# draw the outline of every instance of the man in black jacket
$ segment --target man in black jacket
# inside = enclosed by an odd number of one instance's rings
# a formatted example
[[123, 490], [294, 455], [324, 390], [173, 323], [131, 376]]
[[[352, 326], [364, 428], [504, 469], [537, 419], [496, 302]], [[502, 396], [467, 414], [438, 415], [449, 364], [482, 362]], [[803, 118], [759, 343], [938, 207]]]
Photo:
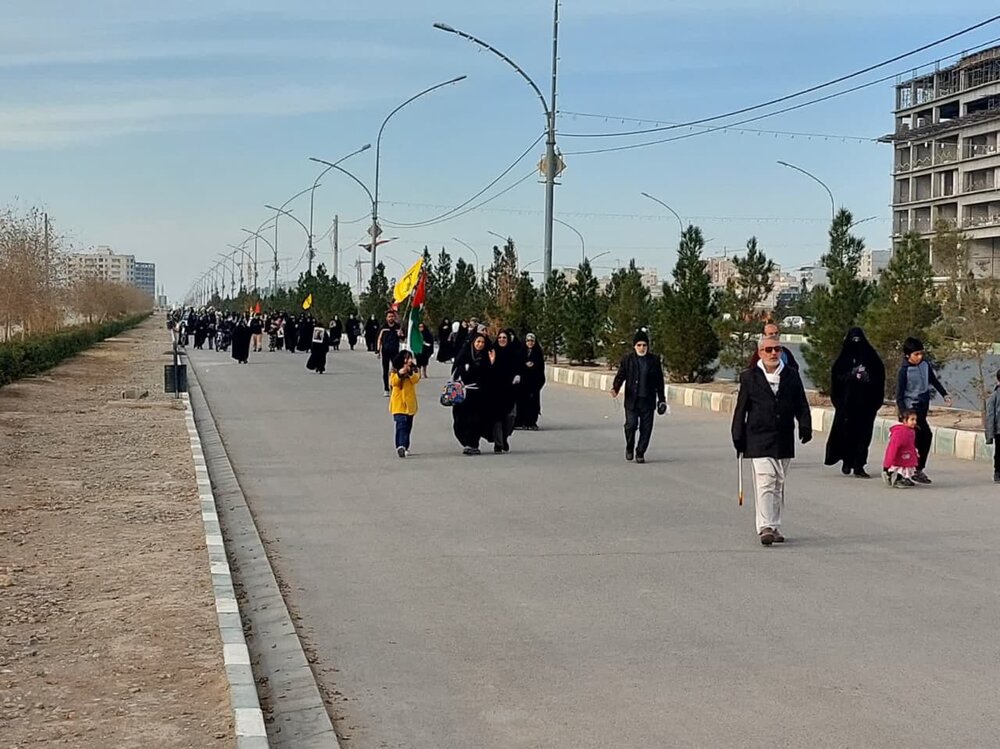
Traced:
[[[654, 413], [665, 401], [664, 375], [659, 358], [649, 353], [649, 337], [643, 328], [634, 335], [634, 351], [623, 358], [611, 389], [611, 397], [616, 397], [624, 384], [625, 390], [625, 420], [626, 460], [644, 464], [644, 458], [652, 433]], [[636, 444], [636, 430], [640, 435]]]
[[758, 344], [759, 361], [756, 366], [744, 370], [740, 376], [740, 386], [732, 424], [732, 440], [737, 453], [751, 459], [754, 476], [756, 507], [756, 527], [761, 543], [765, 546], [785, 541], [780, 529], [786, 476], [790, 463], [795, 454], [795, 422], [798, 421], [799, 437], [804, 445], [812, 439], [811, 412], [798, 370], [784, 364], [782, 360], [782, 347], [777, 337], [764, 337]]

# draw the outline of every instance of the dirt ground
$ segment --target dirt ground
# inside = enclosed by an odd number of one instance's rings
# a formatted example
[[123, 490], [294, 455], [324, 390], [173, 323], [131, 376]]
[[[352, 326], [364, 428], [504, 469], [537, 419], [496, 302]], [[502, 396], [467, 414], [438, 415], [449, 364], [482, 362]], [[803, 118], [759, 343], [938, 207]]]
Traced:
[[[159, 316], [94, 348], [47, 373], [0, 389], [0, 744], [6, 749], [59, 746], [157, 749], [234, 747], [235, 739], [189, 441], [180, 402], [162, 393], [168, 339]], [[143, 400], [122, 400], [122, 391], [131, 386], [150, 392]]]

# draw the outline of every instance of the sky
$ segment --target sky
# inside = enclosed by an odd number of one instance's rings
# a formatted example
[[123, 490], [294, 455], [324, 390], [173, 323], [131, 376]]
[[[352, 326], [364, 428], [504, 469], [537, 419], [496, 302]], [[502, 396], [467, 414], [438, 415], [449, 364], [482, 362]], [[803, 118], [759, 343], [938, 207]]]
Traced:
[[[544, 152], [542, 104], [523, 80], [497, 57], [431, 25], [439, 20], [485, 40], [518, 62], [548, 96], [551, 80], [552, 3], [548, 0], [384, 0], [362, 3], [333, 0], [5, 0], [0, 50], [0, 205], [43, 206], [68, 244], [85, 251], [100, 244], [157, 264], [158, 283], [179, 302], [197, 277], [272, 215], [267, 209], [310, 187], [322, 168], [308, 157], [334, 161], [376, 140], [381, 122], [396, 106], [423, 89], [464, 74], [468, 78], [422, 97], [401, 110], [387, 123], [381, 142], [379, 211], [389, 243], [379, 250], [392, 277], [426, 245], [476, 262], [462, 240], [486, 263], [497, 235], [512, 236], [529, 271], [542, 270], [544, 189], [533, 169]], [[875, 217], [856, 228], [871, 249], [889, 247], [892, 147], [869, 141], [893, 130], [893, 81], [742, 126], [770, 132], [721, 131], [638, 149], [594, 155], [575, 152], [640, 142], [658, 137], [571, 138], [694, 120], [758, 104], [888, 59], [986, 19], [986, 7], [911, 0], [904, 14], [893, 0], [669, 0], [565, 0], [561, 2], [558, 143], [567, 165], [555, 193], [556, 216], [581, 232], [555, 226], [554, 266], [576, 265], [585, 249], [602, 275], [632, 259], [667, 276], [676, 256], [677, 219], [641, 194], [648, 191], [704, 230], [707, 255], [739, 252], [750, 236], [786, 270], [813, 262], [824, 250], [831, 202], [821, 186], [776, 162], [782, 159], [817, 174], [857, 219]], [[329, 227], [340, 216], [341, 277], [355, 285], [370, 203], [359, 185], [331, 171], [315, 191], [314, 210], [317, 262], [333, 265]], [[822, 93], [909, 71], [1000, 37], [997, 23]], [[286, 217], [279, 223], [279, 282], [305, 271], [306, 230]], [[508, 190], [485, 205], [438, 224], [410, 228], [465, 202], [493, 181], [524, 153], [525, 157], [473, 205]], [[370, 188], [374, 183], [375, 147], [342, 163]], [[260, 279], [271, 276], [271, 250], [258, 244]], [[287, 207], [308, 224], [309, 191]], [[696, 132], [690, 128], [661, 133], [660, 138]]]

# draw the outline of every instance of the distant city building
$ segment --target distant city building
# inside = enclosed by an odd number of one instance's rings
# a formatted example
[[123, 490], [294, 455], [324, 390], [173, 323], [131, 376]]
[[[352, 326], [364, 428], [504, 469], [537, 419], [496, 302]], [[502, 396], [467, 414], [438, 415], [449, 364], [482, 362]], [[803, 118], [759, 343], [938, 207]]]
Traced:
[[726, 287], [729, 280], [737, 275], [736, 268], [732, 258], [725, 256], [708, 257], [705, 261], [706, 272], [710, 279], [710, 285], [714, 288], [722, 289]]
[[[1000, 258], [1000, 140], [1000, 45], [961, 58], [956, 64], [919, 75], [898, 84], [895, 89], [895, 130], [879, 140], [894, 145], [892, 204], [894, 244], [898, 244], [908, 232], [915, 231], [926, 238], [933, 235], [936, 225], [943, 220], [969, 237], [970, 269], [976, 276], [995, 276], [1000, 268], [995, 261]], [[937, 272], [942, 270], [934, 260], [932, 251], [931, 262]]]
[[828, 270], [818, 262], [816, 264], [802, 267], [798, 270], [800, 283], [800, 288], [805, 291], [812, 291], [816, 286], [828, 285]]
[[135, 270], [136, 264], [134, 255], [117, 255], [108, 246], [100, 246], [92, 253], [69, 253], [64, 256], [65, 278], [68, 283], [72, 283], [79, 279], [90, 277], [127, 285], [135, 285]]
[[156, 297], [156, 276], [154, 263], [139, 262], [135, 262], [134, 267], [134, 285], [138, 288], [146, 293], [151, 297]]
[[868, 280], [875, 280], [888, 265], [892, 255], [891, 250], [865, 250], [862, 255], [859, 272], [860, 279]]

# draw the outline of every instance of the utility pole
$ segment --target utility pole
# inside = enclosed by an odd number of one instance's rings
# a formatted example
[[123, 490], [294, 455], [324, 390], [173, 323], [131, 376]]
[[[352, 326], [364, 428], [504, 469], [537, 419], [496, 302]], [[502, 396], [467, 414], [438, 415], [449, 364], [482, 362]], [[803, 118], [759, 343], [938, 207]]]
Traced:
[[44, 250], [45, 272], [45, 286], [47, 292], [51, 284], [51, 265], [50, 246], [49, 223], [47, 212], [43, 213], [44, 231]]
[[554, 211], [554, 190], [557, 171], [556, 150], [557, 77], [559, 17], [559, 0], [555, 0], [554, 6], [551, 96], [548, 104], [547, 119], [546, 165], [545, 212], [544, 258], [543, 264], [544, 279], [548, 280], [552, 272], [552, 258]]
[[333, 277], [338, 279], [339, 273], [339, 215], [335, 215], [333, 223], [332, 241], [333, 251]]

